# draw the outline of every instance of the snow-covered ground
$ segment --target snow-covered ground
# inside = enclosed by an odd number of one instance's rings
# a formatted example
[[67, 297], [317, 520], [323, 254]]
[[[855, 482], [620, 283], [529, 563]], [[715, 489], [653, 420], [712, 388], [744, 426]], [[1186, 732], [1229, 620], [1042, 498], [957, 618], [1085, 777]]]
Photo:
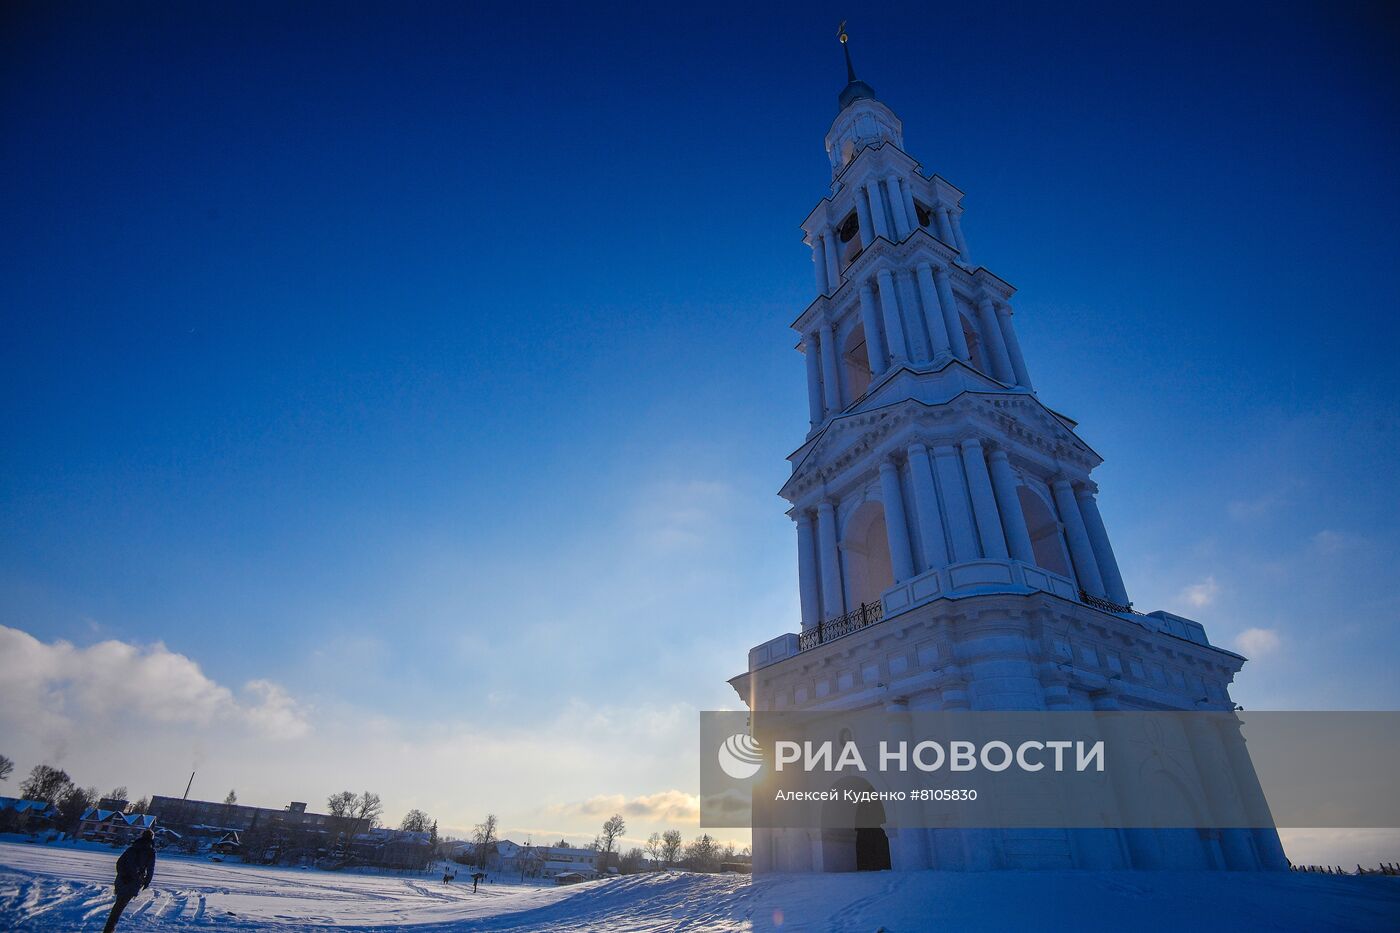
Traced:
[[[361, 930], [586, 931], [756, 930], [771, 933], [820, 930], [900, 933], [925, 930], [1135, 930], [1400, 930], [1400, 878], [1269, 874], [1183, 873], [880, 873], [762, 878], [671, 873], [630, 876], [568, 887], [492, 884], [473, 895], [469, 882], [443, 886], [439, 878], [324, 872], [161, 857], [153, 887], [130, 905], [119, 930], [269, 930], [278, 933], [345, 928]], [[0, 842], [0, 930], [100, 930], [109, 906], [115, 852]]]

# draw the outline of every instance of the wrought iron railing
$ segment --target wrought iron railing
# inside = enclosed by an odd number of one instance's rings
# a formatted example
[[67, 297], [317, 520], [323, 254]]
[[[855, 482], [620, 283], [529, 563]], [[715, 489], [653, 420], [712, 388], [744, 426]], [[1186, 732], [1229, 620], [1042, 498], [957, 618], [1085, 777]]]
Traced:
[[883, 605], [880, 601], [870, 604], [863, 604], [858, 608], [836, 618], [822, 622], [799, 635], [799, 650], [804, 651], [845, 636], [882, 620], [883, 616]]
[[1129, 604], [1118, 604], [1109, 600], [1089, 594], [1081, 589], [1080, 594], [1081, 601], [1092, 608], [1111, 613], [1125, 613], [1141, 615]]

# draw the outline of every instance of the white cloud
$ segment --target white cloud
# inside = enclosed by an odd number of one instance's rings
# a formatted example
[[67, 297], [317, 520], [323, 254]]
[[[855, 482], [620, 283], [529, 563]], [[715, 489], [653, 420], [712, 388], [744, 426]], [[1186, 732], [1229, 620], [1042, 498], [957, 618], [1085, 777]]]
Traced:
[[1179, 598], [1195, 608], [1202, 608], [1213, 604], [1221, 588], [1213, 576], [1208, 576], [1203, 580], [1188, 586], [1182, 590]]
[[245, 717], [264, 734], [272, 738], [289, 739], [300, 738], [309, 731], [309, 725], [297, 702], [279, 685], [264, 679], [248, 681], [244, 688], [244, 693], [256, 701], [255, 705], [244, 705]]
[[647, 547], [662, 552], [698, 549], [710, 544], [724, 531], [723, 516], [733, 505], [734, 492], [731, 486], [723, 482], [700, 480], [657, 482], [643, 492], [634, 510], [633, 521], [644, 530], [642, 539]]
[[1355, 535], [1345, 532], [1329, 529], [1325, 529], [1316, 533], [1312, 539], [1312, 546], [1315, 551], [1322, 554], [1337, 554], [1350, 549], [1362, 543], [1362, 539]]
[[1255, 627], [1251, 627], [1240, 633], [1235, 640], [1235, 646], [1248, 657], [1256, 658], [1271, 654], [1279, 650], [1283, 644], [1277, 630]]
[[88, 733], [114, 722], [141, 721], [149, 725], [185, 725], [208, 727], [217, 722], [234, 722], [268, 738], [295, 738], [305, 733], [307, 725], [299, 706], [281, 687], [266, 680], [252, 680], [243, 688], [242, 697], [206, 676], [194, 660], [171, 651], [160, 641], [144, 647], [110, 639], [82, 649], [62, 639], [47, 644], [18, 629], [0, 626], [0, 721], [30, 725], [52, 740], [61, 740], [79, 725]]
[[690, 824], [698, 823], [699, 809], [699, 796], [678, 790], [672, 789], [652, 794], [628, 798], [621, 794], [608, 794], [598, 795], [584, 800], [550, 807], [548, 812], [555, 814], [588, 817], [605, 817], [619, 812], [629, 818], [639, 818], [644, 820]]

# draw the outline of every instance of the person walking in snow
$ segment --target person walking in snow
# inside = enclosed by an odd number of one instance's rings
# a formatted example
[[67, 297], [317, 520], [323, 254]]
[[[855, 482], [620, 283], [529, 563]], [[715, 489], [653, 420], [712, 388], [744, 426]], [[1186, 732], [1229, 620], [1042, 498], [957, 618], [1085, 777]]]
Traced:
[[154, 836], [152, 830], [146, 828], [117, 860], [114, 887], [116, 898], [104, 928], [104, 933], [113, 933], [119, 919], [129, 902], [138, 895], [141, 890], [148, 888], [153, 876], [155, 860]]

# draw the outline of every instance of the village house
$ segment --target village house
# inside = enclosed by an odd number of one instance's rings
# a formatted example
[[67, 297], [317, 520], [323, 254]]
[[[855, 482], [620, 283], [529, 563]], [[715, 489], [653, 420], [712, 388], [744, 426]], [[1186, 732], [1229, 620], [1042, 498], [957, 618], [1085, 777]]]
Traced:
[[143, 830], [150, 829], [154, 832], [156, 825], [156, 817], [148, 814], [132, 813], [125, 813], [119, 810], [91, 807], [84, 812], [81, 818], [77, 835], [80, 839], [118, 845], [130, 844]]

